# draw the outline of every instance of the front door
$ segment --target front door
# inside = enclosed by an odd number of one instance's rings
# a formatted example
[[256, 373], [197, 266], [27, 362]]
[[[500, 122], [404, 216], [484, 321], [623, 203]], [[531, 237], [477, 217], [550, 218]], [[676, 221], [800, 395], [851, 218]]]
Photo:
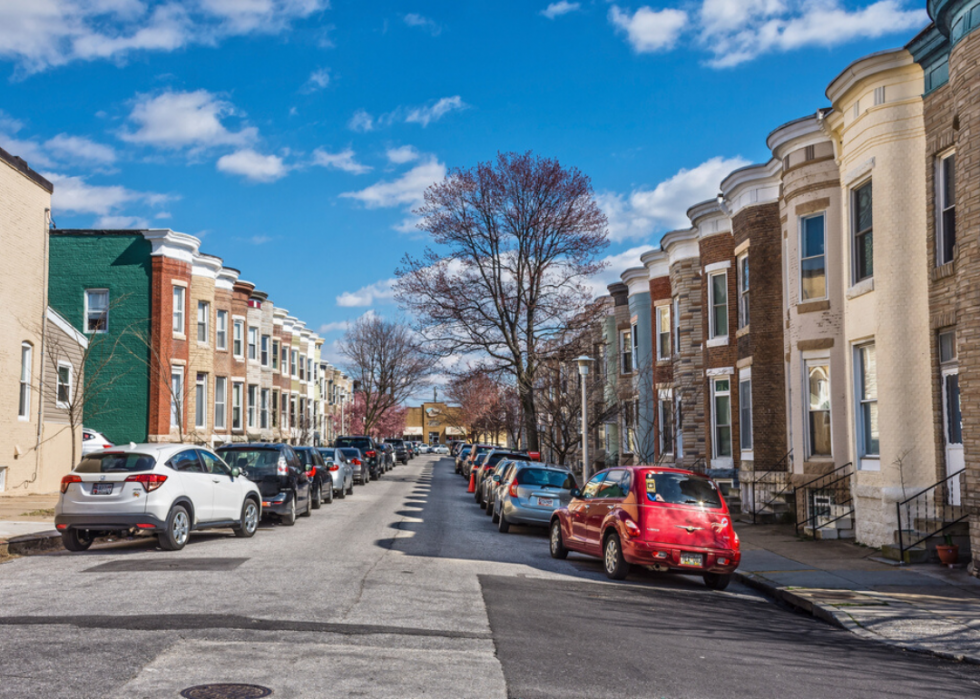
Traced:
[[568, 507], [571, 529], [571, 534], [574, 539], [583, 544], [587, 542], [587, 524], [594, 500], [599, 490], [601, 482], [606, 477], [606, 472], [601, 472], [592, 478], [583, 488], [581, 497], [572, 500]]
[[[960, 394], [958, 382], [958, 368], [943, 370], [942, 381], [946, 474], [948, 476], [963, 470], [965, 465], [962, 437], [961, 414], [960, 409]], [[960, 478], [953, 478], [948, 481], [949, 485], [948, 496], [949, 504], [956, 506], [961, 504]]]
[[601, 550], [601, 543], [600, 538], [602, 525], [606, 517], [627, 494], [629, 487], [629, 472], [621, 469], [616, 469], [608, 472], [597, 494], [596, 498], [592, 501], [586, 524], [586, 533], [587, 543], [590, 548], [596, 551]]

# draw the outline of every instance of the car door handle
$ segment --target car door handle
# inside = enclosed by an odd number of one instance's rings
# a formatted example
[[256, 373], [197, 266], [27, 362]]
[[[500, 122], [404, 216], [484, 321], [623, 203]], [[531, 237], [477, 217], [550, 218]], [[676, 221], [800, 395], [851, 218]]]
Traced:
[[612, 505], [606, 505], [607, 510], [610, 510], [614, 508], [614, 506]]
[[220, 483], [220, 479], [213, 479], [211, 480], [215, 483]]

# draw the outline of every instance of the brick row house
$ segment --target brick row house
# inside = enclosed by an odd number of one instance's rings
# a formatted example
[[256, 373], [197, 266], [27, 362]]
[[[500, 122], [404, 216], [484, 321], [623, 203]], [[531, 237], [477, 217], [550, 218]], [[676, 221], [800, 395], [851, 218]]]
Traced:
[[927, 7], [934, 22], [905, 47], [858, 58], [828, 84], [826, 106], [775, 129], [767, 139], [771, 160], [732, 172], [718, 184], [718, 197], [689, 207], [690, 227], [668, 233], [609, 289], [608, 313], [601, 319], [608, 399], [621, 403], [613, 424], [605, 426], [605, 442], [622, 445], [607, 461], [669, 463], [710, 473], [746, 511], [770, 517], [795, 517], [802, 532], [824, 538], [849, 537], [907, 559], [950, 535], [980, 568], [980, 309], [974, 289], [980, 274], [980, 241], [967, 233], [980, 227], [980, 179], [975, 172], [980, 150], [980, 0], [932, 0]]

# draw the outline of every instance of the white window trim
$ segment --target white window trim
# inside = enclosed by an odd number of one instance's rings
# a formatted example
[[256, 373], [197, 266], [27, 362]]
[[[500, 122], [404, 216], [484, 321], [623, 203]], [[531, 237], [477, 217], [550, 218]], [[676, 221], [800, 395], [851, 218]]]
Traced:
[[[945, 171], [943, 167], [945, 160], [956, 155], [956, 149], [952, 148], [939, 154], [935, 157], [935, 173], [934, 177], [935, 187], [935, 213], [936, 219], [935, 226], [936, 234], [935, 238], [936, 250], [936, 266], [947, 264], [955, 259], [955, 253], [952, 259], [945, 262], [941, 261], [945, 240], [944, 215], [944, 207], [943, 194], [945, 190]], [[955, 201], [953, 205], [954, 211], [957, 207]], [[955, 186], [955, 174], [954, 176], [954, 188]]]
[[[272, 343], [272, 338], [270, 335], [260, 334], [259, 341], [259, 358], [261, 366], [266, 367], [270, 367], [270, 359]], [[263, 351], [263, 343], [265, 343], [265, 348]], [[263, 358], [263, 352], [264, 354], [264, 361]]]
[[[26, 385], [26, 397], [24, 403], [24, 409], [23, 413], [18, 413], [18, 421], [30, 421], [32, 397], [31, 395], [33, 382], [32, 380], [33, 364], [33, 345], [28, 342], [21, 342], [21, 374], [18, 384], [18, 391], [23, 392]], [[18, 395], [18, 405], [20, 401], [20, 393]], [[25, 348], [27, 351], [26, 356], [24, 352]], [[23, 378], [26, 373], [27, 379]]]
[[725, 260], [719, 262], [711, 263], [704, 266], [704, 273], [709, 274], [723, 270], [727, 270], [731, 268], [731, 260]]
[[255, 429], [257, 424], [257, 420], [259, 389], [258, 385], [254, 384], [248, 384], [245, 398], [247, 405], [246, 409], [247, 413], [246, 422], [248, 429]]
[[[618, 331], [619, 344], [619, 374], [624, 375], [631, 375], [635, 370], [635, 363], [633, 355], [633, 350], [632, 329], [622, 329]], [[630, 371], [626, 371], [625, 362], [626, 350], [627, 344], [629, 345], [630, 363]], [[625, 338], [627, 333], [630, 333], [630, 338], [628, 342]]]
[[[203, 381], [196, 378], [195, 385], [195, 429], [207, 429], [208, 384], [208, 374], [200, 374], [204, 376]], [[203, 413], [197, 409], [199, 402], [204, 408]], [[203, 399], [198, 401], [199, 393], [203, 390]]]
[[741, 411], [742, 406], [741, 395], [741, 383], [745, 381], [752, 382], [751, 367], [739, 368], [738, 374], [739, 394], [740, 438], [740, 458], [744, 461], [754, 461], [754, 406], [750, 404], [750, 413], [752, 421], [752, 435], [753, 449], [742, 449], [741, 428], [742, 428]]
[[[803, 351], [801, 359], [802, 377], [802, 386], [801, 397], [803, 404], [802, 408], [803, 422], [803, 436], [805, 459], [819, 461], [831, 461], [835, 458], [834, 453], [834, 443], [833, 372], [831, 366], [829, 351], [825, 350]], [[809, 425], [810, 406], [809, 401], [809, 367], [811, 363], [815, 364], [819, 363], [826, 364], [830, 383], [831, 397], [829, 415], [831, 454], [827, 455], [812, 454], [812, 449]]]
[[68, 410], [72, 399], [72, 393], [74, 386], [74, 371], [73, 367], [70, 363], [63, 361], [58, 361], [57, 366], [59, 370], [64, 367], [68, 369], [68, 402], [63, 402], [57, 399], [60, 393], [60, 370], [55, 378], [56, 380], [55, 392], [56, 406], [60, 409]]
[[[863, 367], [860, 361], [861, 350], [866, 347], [876, 345], [875, 341], [873, 339], [856, 342], [851, 345], [851, 353], [853, 373], [854, 421], [854, 453], [857, 457], [858, 470], [880, 471], [880, 443], [879, 447], [879, 454], [863, 454], [864, 440], [864, 431], [861, 389], [861, 384], [863, 380]], [[875, 402], [879, 400], [876, 395]]]
[[[673, 347], [672, 332], [672, 324], [673, 320], [670, 305], [664, 304], [656, 307], [657, 325], [655, 334], [657, 343], [657, 361], [663, 361], [671, 359], [670, 349]], [[666, 332], [668, 336], [668, 355], [661, 355], [661, 336], [664, 334], [661, 329], [662, 325], [662, 315], [665, 311], [668, 315], [668, 320], [667, 324], [668, 328]]]
[[[179, 339], [186, 339], [186, 322], [188, 290], [186, 284], [179, 284], [175, 282], [172, 286], [172, 299], [173, 303], [172, 308], [172, 314], [174, 323], [173, 336]], [[180, 292], [179, 296], [181, 300], [180, 309], [178, 312], [177, 305], [178, 289]], [[180, 322], [180, 326], [176, 328], [176, 322], [179, 316]]]
[[[227, 310], [218, 309], [216, 312], [216, 350], [228, 351], [228, 343], [229, 321], [230, 315]], [[217, 320], [223, 316], [225, 320], [224, 335], [224, 343], [222, 344], [218, 342], [220, 325]]]
[[[865, 291], [873, 290], [874, 271], [869, 277], [859, 280], [857, 278], [857, 269], [856, 240], [857, 235], [856, 208], [855, 204], [857, 191], [870, 184], [872, 188], [872, 237], [875, 226], [873, 206], [874, 190], [873, 179], [869, 177], [849, 185], [848, 192], [849, 221], [848, 242], [850, 262], [850, 283], [848, 291], [848, 299], [866, 292], [852, 293], [856, 288], [867, 286], [870, 280], [870, 288]], [[872, 269], [874, 264], [872, 257]]]
[[715, 375], [711, 382], [711, 435], [712, 451], [711, 468], [729, 468], [733, 466], [733, 456], [719, 456], [717, 452], [718, 448], [717, 431], [716, 396], [719, 395], [716, 389], [716, 385], [719, 380], [727, 380], [729, 383], [729, 389], [727, 393], [729, 400], [729, 421], [730, 438], [734, 452], [734, 443], [733, 406], [731, 386], [732, 381], [730, 376], [723, 376]]
[[[250, 363], [259, 363], [259, 328], [248, 324], [245, 331], [245, 355]], [[251, 342], [254, 336], [255, 342]]]
[[[665, 405], [670, 407], [672, 418], [674, 413], [673, 393], [672, 389], [664, 389], [659, 391], [659, 398], [657, 408], [658, 412], [657, 418], [659, 427], [658, 430], [658, 450], [661, 455], [674, 455], [676, 447], [676, 435], [671, 430], [671, 451], [665, 451], [664, 448], [663, 410]], [[672, 420], [672, 429], [673, 427], [673, 418]]]
[[[797, 255], [799, 264], [798, 281], [798, 295], [799, 303], [808, 303], [826, 300], [829, 298], [829, 285], [828, 281], [829, 273], [827, 261], [827, 241], [828, 237], [827, 232], [828, 220], [827, 211], [825, 210], [798, 217], [798, 253]], [[803, 294], [803, 279], [804, 225], [806, 221], [818, 217], [822, 217], [824, 221], [823, 229], [824, 233], [823, 256], [824, 260], [825, 292], [823, 296], [804, 299]]]
[[749, 286], [743, 287], [743, 282], [744, 276], [743, 271], [743, 261], [748, 262], [749, 255], [746, 249], [736, 258], [736, 286], [737, 328], [741, 329], [749, 327], [751, 318], [747, 322], [743, 322], [743, 305], [742, 303], [743, 291], [747, 297], [751, 289], [751, 267], [749, 270]]
[[[233, 316], [232, 325], [232, 329], [231, 344], [233, 357], [240, 360], [245, 359], [245, 352], [247, 351], [246, 322], [244, 318]], [[235, 330], [238, 326], [242, 328], [241, 343], [241, 353], [235, 353], [235, 343], [236, 339]]]
[[714, 310], [715, 307], [713, 285], [712, 281], [715, 276], [724, 276], [725, 280], [726, 296], [726, 320], [730, 320], [728, 317], [730, 310], [727, 295], [727, 279], [728, 273], [726, 267], [720, 271], [714, 271], [708, 274], [708, 303], [709, 337], [705, 346], [712, 347], [723, 346], [728, 344], [728, 329], [726, 326], [724, 335], [717, 334], [715, 329]]
[[[231, 399], [230, 403], [231, 407], [231, 427], [232, 431], [243, 431], [246, 419], [244, 413], [245, 390], [243, 381], [234, 381], [233, 379], [232, 384]], [[234, 416], [236, 387], [238, 387], [239, 404], [238, 405], [241, 424], [236, 427]]]
[[293, 378], [298, 380], [299, 375], [298, 372], [299, 354], [298, 350], [292, 349], [290, 351], [290, 376]]
[[[208, 346], [210, 341], [210, 330], [211, 304], [206, 301], [199, 300], [198, 303], [197, 320], [195, 325], [196, 341], [199, 346]], [[204, 318], [205, 340], [201, 341], [197, 335], [198, 327], [200, 323], [200, 314], [202, 305], [204, 306], [205, 314]]]
[[671, 309], [672, 317], [672, 330], [674, 334], [673, 344], [674, 352], [679, 356], [681, 352], [680, 330], [679, 311], [679, 298], [675, 296], [672, 300], [672, 305]]
[[[110, 293], [108, 288], [90, 288], [84, 290], [84, 324], [83, 326], [85, 334], [104, 334], [108, 332], [109, 310], [109, 303]], [[107, 295], [107, 308], [105, 312], [105, 328], [101, 330], [90, 331], [88, 323], [89, 319], [89, 294], [92, 292], [105, 292]]]
[[260, 402], [259, 425], [259, 429], [268, 429], [272, 426], [269, 418], [270, 410], [271, 390], [268, 388], [260, 388]]
[[[228, 423], [228, 377], [215, 377], [215, 394], [214, 398], [215, 410], [214, 430], [218, 431], [226, 431]], [[217, 419], [218, 415], [217, 407], [220, 403], [223, 407], [223, 421], [219, 424]], [[218, 381], [223, 380], [223, 391], [221, 394], [222, 399], [219, 403]]]
[[[186, 417], [185, 412], [185, 406], [180, 405], [184, 398], [185, 388], [185, 383], [184, 366], [171, 364], [170, 391], [169, 389], [171, 403], [170, 410], [170, 429], [177, 429], [179, 426], [176, 420]], [[180, 382], [178, 395], [174, 396], [173, 380], [174, 376], [180, 376]]]

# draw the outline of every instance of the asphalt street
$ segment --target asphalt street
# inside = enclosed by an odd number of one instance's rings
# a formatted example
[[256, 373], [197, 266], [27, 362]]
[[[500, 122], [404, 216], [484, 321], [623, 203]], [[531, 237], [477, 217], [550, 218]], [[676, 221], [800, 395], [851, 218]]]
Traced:
[[502, 536], [475, 505], [449, 459], [423, 456], [287, 527], [266, 523], [252, 540], [237, 539], [228, 532], [197, 534], [182, 552], [161, 552], [150, 538], [119, 542], [80, 554], [58, 553], [12, 560], [0, 566], [0, 697], [175, 699], [183, 688], [210, 682], [247, 682], [272, 688], [274, 697], [529, 698], [536, 697], [944, 697], [980, 695], [980, 668], [870, 644], [814, 619], [788, 611], [735, 584], [723, 593], [707, 591], [699, 579], [642, 572], [621, 583], [607, 582], [598, 563], [573, 554], [566, 562], [550, 559], [545, 531], [516, 527]]

